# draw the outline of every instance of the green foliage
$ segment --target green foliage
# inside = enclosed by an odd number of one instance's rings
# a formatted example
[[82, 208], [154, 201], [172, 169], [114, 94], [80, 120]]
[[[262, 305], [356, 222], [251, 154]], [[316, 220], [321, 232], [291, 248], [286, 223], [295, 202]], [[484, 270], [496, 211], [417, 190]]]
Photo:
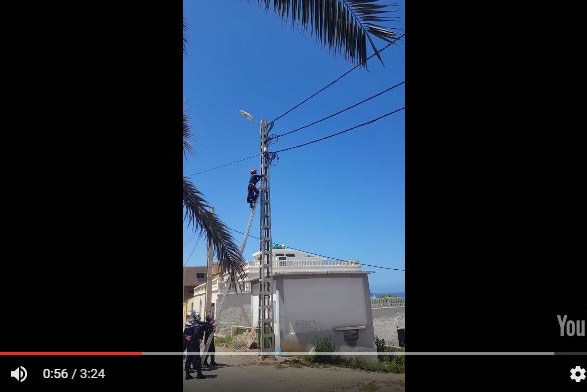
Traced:
[[354, 357], [343, 359], [338, 364], [342, 366], [355, 369], [359, 369], [372, 372], [395, 373], [405, 373], [405, 356], [387, 356], [387, 359], [380, 361], [374, 361], [359, 357]]
[[[303, 361], [297, 361], [290, 364], [290, 366], [297, 367], [301, 367], [304, 365], [313, 367], [315, 366], [334, 365], [347, 368], [358, 369], [371, 372], [390, 373], [405, 373], [405, 356], [401, 355], [395, 356], [384, 356], [387, 358], [382, 361], [377, 361], [369, 360], [359, 356], [356, 357], [344, 358], [334, 355], [329, 358], [321, 356], [306, 356]], [[322, 358], [321, 362], [318, 362], [317, 358]]]
[[[335, 352], [336, 348], [334, 342], [330, 338], [326, 337], [319, 337], [314, 340], [313, 351], [317, 353], [324, 353]], [[312, 355], [312, 362], [321, 363], [336, 363], [337, 356], [331, 354], [327, 355]]]
[[[384, 371], [388, 372], [399, 373], [405, 373], [405, 355], [379, 355], [378, 357], [380, 362], [384, 365]], [[377, 349], [377, 352], [403, 352], [404, 350], [400, 348], [395, 348], [386, 346], [385, 340], [375, 336], [375, 345]]]
[[388, 357], [384, 363], [388, 372], [395, 373], [405, 373], [405, 355], [396, 355], [392, 356], [388, 356]]
[[[386, 350], [385, 340], [378, 337], [375, 337], [375, 343], [377, 351], [378, 352], [385, 352]], [[379, 360], [382, 362], [385, 356], [379, 356]]]
[[[298, 367], [304, 365], [309, 366], [334, 365], [373, 372], [396, 373], [405, 373], [405, 355], [378, 355], [379, 361], [370, 360], [360, 356], [345, 358], [335, 354], [328, 355], [305, 355], [302, 360], [298, 359], [291, 363]], [[320, 337], [315, 339], [311, 352], [312, 351], [316, 353], [336, 352], [337, 351], [333, 341], [327, 337]], [[404, 349], [386, 346], [385, 340], [377, 337], [375, 337], [375, 344], [378, 353], [404, 352]]]
[[230, 336], [216, 336], [215, 334], [214, 339], [214, 341], [216, 346], [224, 347], [228, 347], [231, 343], [232, 339]]
[[239, 335], [248, 332], [250, 328], [248, 327], [233, 327], [233, 328], [232, 332], [233, 336]]

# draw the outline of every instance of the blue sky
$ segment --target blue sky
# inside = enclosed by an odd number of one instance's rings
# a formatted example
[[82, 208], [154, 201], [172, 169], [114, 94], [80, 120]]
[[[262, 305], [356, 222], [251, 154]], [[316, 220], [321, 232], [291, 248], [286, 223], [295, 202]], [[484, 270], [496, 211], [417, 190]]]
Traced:
[[[258, 5], [255, 1], [198, 2], [184, 1], [184, 14], [187, 24], [187, 52], [184, 56], [184, 104], [191, 123], [193, 152], [184, 159], [184, 175], [189, 176], [228, 228], [244, 232], [250, 211], [245, 198], [250, 169], [259, 167], [259, 157], [200, 174], [196, 173], [257, 154], [259, 150], [259, 120], [271, 121], [353, 67], [351, 62], [321, 46], [310, 33]], [[273, 242], [313, 253], [341, 259], [356, 259], [365, 264], [405, 269], [405, 190], [404, 171], [405, 111], [400, 111], [374, 123], [308, 146], [280, 153], [270, 170]], [[368, 70], [357, 69], [303, 105], [275, 122], [271, 134], [285, 133], [343, 109], [405, 80], [404, 63], [404, 44], [400, 42], [382, 52], [384, 66], [375, 57], [368, 62]], [[287, 148], [338, 132], [405, 106], [404, 89], [402, 85], [353, 109], [313, 126], [283, 137], [270, 146], [270, 151]], [[368, 267], [362, 268], [374, 272], [369, 278], [371, 290], [379, 293], [404, 291], [405, 272]], [[204, 265], [206, 260], [206, 242], [184, 226], [184, 265]], [[385, 24], [403, 34], [403, 0], [395, 14], [400, 20]], [[243, 255], [248, 261], [259, 246], [258, 239], [249, 238]], [[259, 237], [259, 211], [257, 211], [250, 234]], [[253, 115], [255, 121], [249, 122], [238, 114], [241, 108]], [[232, 231], [236, 244], [241, 244], [242, 234]], [[375, 40], [377, 47], [382, 48], [386, 42]]]

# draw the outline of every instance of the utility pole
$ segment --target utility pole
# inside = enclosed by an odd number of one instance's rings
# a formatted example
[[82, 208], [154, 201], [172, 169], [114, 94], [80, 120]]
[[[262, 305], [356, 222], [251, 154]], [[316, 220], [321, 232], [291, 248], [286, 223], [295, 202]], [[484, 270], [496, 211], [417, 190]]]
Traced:
[[268, 149], [269, 138], [268, 135], [268, 126], [266, 121], [262, 120], [260, 124], [261, 154], [261, 176], [262, 174], [260, 189], [260, 256], [259, 285], [260, 289], [259, 294], [259, 356], [261, 360], [269, 353], [275, 351], [274, 314], [273, 300], [274, 290], [272, 268], [272, 249], [271, 218], [269, 176], [270, 159]]
[[[205, 320], [207, 315], [213, 317], [212, 312], [211, 304], [212, 294], [212, 286], [213, 264], [213, 248], [211, 239], [208, 239], [207, 259], [206, 282], [206, 302], [205, 313], [201, 319]], [[212, 208], [210, 212], [214, 215], [214, 208]]]
[[[182, 293], [183, 308], [183, 323], [184, 327], [187, 321], [188, 305], [187, 306], [186, 295], [186, 284], [185, 286], [186, 278], [186, 264], [184, 260], [183, 263], [183, 279], [182, 288], [183, 294]], [[192, 294], [193, 296], [193, 292], [192, 290]]]

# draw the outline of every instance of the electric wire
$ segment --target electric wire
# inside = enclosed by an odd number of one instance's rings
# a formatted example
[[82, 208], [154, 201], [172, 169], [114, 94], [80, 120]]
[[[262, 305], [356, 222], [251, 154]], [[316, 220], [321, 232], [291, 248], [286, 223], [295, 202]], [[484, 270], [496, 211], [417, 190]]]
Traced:
[[[347, 262], [351, 260], [346, 260], [334, 257], [323, 255], [313, 252], [305, 250], [295, 248], [290, 246], [286, 246], [285, 248], [303, 252], [320, 257], [339, 261]], [[384, 269], [389, 270], [405, 272], [405, 269], [396, 268], [392, 267], [386, 267], [373, 265], [371, 264], [359, 263], [359, 265], [374, 268]], [[228, 229], [244, 235], [245, 233], [235, 229], [228, 227]], [[260, 238], [251, 234], [247, 236], [260, 240]]]
[[270, 139], [275, 139], [291, 134], [319, 123], [360, 105], [373, 99], [404, 84], [405, 84], [405, 80], [388, 88], [376, 94], [357, 103], [347, 107], [337, 112], [310, 123], [290, 131], [281, 134], [275, 135], [270, 137]]
[[272, 153], [278, 153], [295, 149], [299, 148], [318, 142], [337, 136], [350, 131], [373, 123], [381, 119], [394, 114], [400, 111], [405, 109], [405, 107], [402, 107], [393, 111], [392, 111], [373, 119], [344, 130], [329, 135], [324, 137], [313, 140], [309, 142], [286, 148], [275, 151]]
[[[320, 89], [316, 92], [280, 115], [269, 123], [273, 123], [280, 119], [306, 102], [320, 93], [333, 85], [356, 69], [362, 65], [359, 64], [344, 73], [336, 79]], [[402, 34], [393, 41], [388, 44], [379, 51], [380, 54], [382, 52], [405, 36], [405, 34]], [[368, 61], [376, 55], [375, 52], [365, 60]]]

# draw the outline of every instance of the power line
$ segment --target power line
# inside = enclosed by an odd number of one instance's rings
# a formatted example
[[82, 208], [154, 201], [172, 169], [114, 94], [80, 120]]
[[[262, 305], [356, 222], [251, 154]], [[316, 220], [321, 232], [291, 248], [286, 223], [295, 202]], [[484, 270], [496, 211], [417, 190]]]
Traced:
[[192, 251], [188, 257], [185, 261], [184, 263], [184, 267], [188, 264], [189, 260], [193, 254], [195, 250], [196, 249], [198, 244], [201, 237], [202, 236], [198, 236], [198, 238], [192, 250]]
[[[317, 253], [299, 249], [289, 246], [286, 248], [290, 249], [303, 252], [317, 256], [338, 261], [340, 261], [346, 262], [350, 260], [345, 260], [333, 257], [322, 255]], [[394, 268], [390, 267], [385, 267], [367, 264], [361, 263], [359, 263], [359, 265], [364, 266], [375, 268], [390, 270], [399, 271], [405, 272], [405, 269]], [[245, 233], [235, 229], [233, 229], [229, 227], [228, 229], [244, 235]], [[260, 238], [250, 234], [247, 236], [260, 240]]]
[[195, 234], [190, 238], [186, 244], [185, 244], [183, 249], [185, 250], [192, 242], [197, 236], [197, 233], [193, 233]]
[[234, 161], [228, 163], [212, 168], [198, 172], [196, 172], [189, 175], [196, 175], [211, 171], [224, 167], [237, 163], [250, 159], [254, 158], [259, 157], [260, 154], [256, 154], [251, 156]]
[[[338, 78], [290, 109], [267, 124], [272, 124], [315, 96], [340, 80], [348, 74], [360, 66], [359, 64], [346, 72]], [[190, 174], [189, 176], [201, 174], [228, 166], [254, 158], [259, 157], [260, 153], [255, 155], [237, 160], [215, 167]], [[308, 127], [322, 121], [334, 116], [362, 103], [361, 102], [351, 107], [347, 108], [340, 112], [303, 127]], [[403, 38], [405, 34], [399, 36], [392, 42], [383, 47], [379, 52], [380, 53], [387, 49], [387, 48]], [[367, 58], [367, 62], [376, 55], [374, 54]], [[286, 135], [284, 134], [273, 136], [273, 138]], [[291, 133], [301, 129], [298, 129], [287, 133]], [[380, 95], [389, 90], [387, 90], [378, 94]], [[368, 100], [376, 97], [374, 96], [367, 99]], [[319, 141], [324, 139], [320, 139], [311, 143]], [[366, 125], [365, 123], [358, 126]], [[399, 84], [406, 83], [403, 82]], [[279, 152], [285, 150], [280, 150]], [[378, 120], [376, 119], [372, 121]]]
[[329, 138], [345, 133], [360, 127], [368, 125], [377, 121], [385, 117], [389, 116], [398, 112], [406, 108], [402, 107], [391, 112], [389, 112], [376, 118], [344, 130], [318, 139], [313, 140], [309, 142], [294, 146], [279, 150], [273, 152], [277, 153], [299, 148], [311, 144], [328, 139]]
[[333, 117], [344, 112], [360, 105], [398, 87], [406, 83], [403, 81], [388, 88], [378, 93], [355, 104], [347, 107], [337, 112], [308, 124], [290, 131], [280, 134], [272, 136], [271, 139], [275, 139], [298, 131], [306, 128], [316, 124]]
[[[275, 122], [300, 106], [309, 100], [336, 83], [337, 82], [356, 69], [360, 67], [360, 64], [359, 64], [349, 70], [336, 79], [325, 86], [307, 98], [302, 101], [279, 116], [270, 122], [271, 123]], [[406, 35], [402, 34], [393, 41], [388, 44], [379, 51], [379, 53], [383, 52], [386, 49], [401, 39]], [[367, 61], [374, 57], [376, 54], [376, 53], [370, 56], [365, 60]]]
[[[314, 143], [348, 132], [352, 130], [363, 126], [368, 125], [381, 119], [388, 116], [405, 109], [405, 106], [371, 120], [347, 129], [306, 143], [272, 152], [273, 154], [289, 150], [298, 148]], [[226, 164], [202, 171], [190, 174], [190, 176], [199, 174], [215, 170], [224, 167], [253, 158], [257, 157], [261, 154], [257, 154], [255, 155], [238, 160], [230, 162]]]
[[[299, 249], [298, 249], [291, 247], [287, 247], [290, 249], [307, 253], [320, 257], [326, 258], [339, 261], [350, 261], [327, 256]], [[405, 272], [405, 270], [403, 269], [387, 267], [377, 266], [368, 264], [360, 263], [358, 263], [362, 266], [366, 266], [376, 268], [385, 269], [390, 270], [401, 271]]]

